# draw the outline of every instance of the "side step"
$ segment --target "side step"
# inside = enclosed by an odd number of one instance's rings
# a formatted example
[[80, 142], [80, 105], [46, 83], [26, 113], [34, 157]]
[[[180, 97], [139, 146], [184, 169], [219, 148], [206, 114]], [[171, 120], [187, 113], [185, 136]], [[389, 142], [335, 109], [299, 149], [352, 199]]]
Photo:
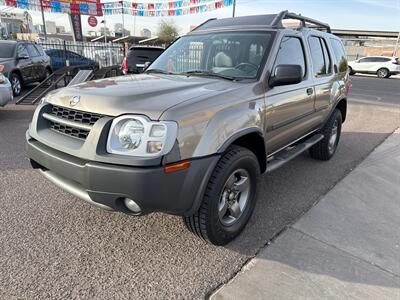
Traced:
[[295, 146], [287, 148], [283, 150], [272, 156], [272, 158], [267, 164], [267, 168], [266, 173], [274, 171], [310, 148], [315, 144], [322, 140], [325, 137], [321, 134], [316, 134], [311, 137], [303, 142], [295, 145]]

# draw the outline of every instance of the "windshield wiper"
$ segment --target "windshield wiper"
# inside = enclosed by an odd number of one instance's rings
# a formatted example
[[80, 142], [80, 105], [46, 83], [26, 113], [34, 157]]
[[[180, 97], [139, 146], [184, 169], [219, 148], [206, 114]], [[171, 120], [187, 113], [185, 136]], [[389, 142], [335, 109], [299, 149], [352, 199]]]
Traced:
[[233, 81], [236, 80], [238, 80], [238, 78], [226, 75], [224, 75], [216, 73], [203, 70], [191, 70], [184, 72], [180, 73], [180, 75], [188, 75], [186, 76], [194, 75], [198, 75], [211, 76], [220, 78]]
[[166, 74], [170, 75], [174, 73], [172, 73], [161, 69], [149, 69], [144, 72], [145, 73], [155, 73]]

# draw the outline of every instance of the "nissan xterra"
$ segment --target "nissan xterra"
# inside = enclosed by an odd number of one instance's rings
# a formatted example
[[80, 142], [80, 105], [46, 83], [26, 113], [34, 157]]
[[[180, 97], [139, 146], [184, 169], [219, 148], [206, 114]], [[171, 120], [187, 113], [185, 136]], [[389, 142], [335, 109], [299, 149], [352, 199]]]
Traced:
[[273, 171], [306, 150], [316, 159], [329, 160], [335, 153], [346, 116], [349, 85], [348, 69], [345, 52], [340, 39], [330, 33], [330, 25], [285, 11], [278, 14], [209, 20], [176, 41], [148, 67], [144, 74], [124, 76], [89, 82], [61, 89], [47, 95], [37, 108], [26, 135], [28, 155], [34, 168], [38, 168], [45, 177], [60, 187], [81, 199], [104, 209], [139, 215], [158, 211], [182, 216], [187, 228], [200, 237], [216, 245], [224, 245], [237, 236], [247, 223], [255, 207], [257, 183], [260, 174]]

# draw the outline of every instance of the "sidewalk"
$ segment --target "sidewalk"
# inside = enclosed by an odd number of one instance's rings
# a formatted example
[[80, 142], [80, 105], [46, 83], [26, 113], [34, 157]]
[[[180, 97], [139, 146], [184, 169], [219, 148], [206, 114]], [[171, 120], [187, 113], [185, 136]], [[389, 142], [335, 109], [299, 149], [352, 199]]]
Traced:
[[280, 235], [272, 244], [260, 251], [256, 258], [252, 259], [236, 277], [213, 294], [210, 299], [374, 299], [400, 299], [400, 130], [397, 130], [346, 177], [340, 182], [314, 207], [297, 222]]

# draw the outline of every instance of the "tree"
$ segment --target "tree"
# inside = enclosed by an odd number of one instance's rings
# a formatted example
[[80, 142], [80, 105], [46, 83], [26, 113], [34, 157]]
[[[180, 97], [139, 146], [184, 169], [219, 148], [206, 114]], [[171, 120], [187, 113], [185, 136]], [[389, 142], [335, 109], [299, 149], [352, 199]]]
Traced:
[[158, 31], [157, 33], [159, 40], [165, 43], [170, 43], [174, 41], [179, 35], [179, 30], [175, 23], [173, 21], [169, 21], [161, 20], [158, 26]]

